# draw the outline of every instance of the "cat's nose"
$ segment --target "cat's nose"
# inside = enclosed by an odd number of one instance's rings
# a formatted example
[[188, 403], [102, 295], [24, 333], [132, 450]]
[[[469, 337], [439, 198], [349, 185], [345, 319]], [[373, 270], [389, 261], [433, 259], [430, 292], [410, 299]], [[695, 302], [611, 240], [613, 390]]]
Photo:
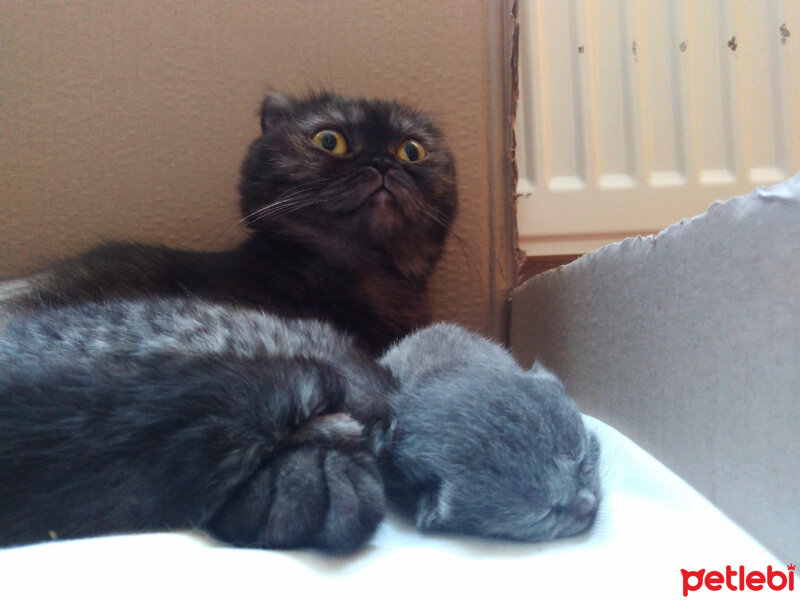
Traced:
[[392, 161], [387, 157], [381, 156], [377, 156], [372, 159], [371, 165], [378, 170], [381, 174], [385, 174], [392, 166]]
[[598, 507], [599, 502], [596, 494], [587, 489], [585, 489], [578, 492], [569, 507], [569, 510], [572, 515], [579, 519], [584, 519], [594, 515]]

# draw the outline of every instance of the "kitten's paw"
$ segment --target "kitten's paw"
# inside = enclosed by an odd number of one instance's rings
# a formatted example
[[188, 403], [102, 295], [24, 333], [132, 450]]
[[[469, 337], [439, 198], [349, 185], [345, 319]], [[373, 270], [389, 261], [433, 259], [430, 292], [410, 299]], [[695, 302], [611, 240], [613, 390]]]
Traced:
[[332, 553], [352, 552], [362, 546], [374, 532], [384, 515], [385, 507], [383, 487], [375, 459], [365, 447], [360, 424], [343, 413], [314, 418], [295, 433], [286, 448], [281, 451], [238, 491], [209, 523], [210, 532], [223, 540], [237, 545], [276, 548], [314, 547]]

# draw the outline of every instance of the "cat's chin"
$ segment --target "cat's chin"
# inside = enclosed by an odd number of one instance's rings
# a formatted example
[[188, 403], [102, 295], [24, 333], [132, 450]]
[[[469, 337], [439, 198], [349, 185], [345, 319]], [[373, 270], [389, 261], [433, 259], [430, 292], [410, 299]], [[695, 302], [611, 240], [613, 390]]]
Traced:
[[392, 210], [397, 211], [398, 207], [397, 200], [394, 194], [385, 187], [382, 186], [368, 197], [366, 201], [369, 206], [376, 210]]
[[382, 188], [366, 199], [361, 209], [364, 213], [369, 234], [372, 239], [377, 242], [384, 242], [392, 239], [404, 230], [406, 223], [395, 196], [384, 188]]
[[373, 209], [377, 209], [381, 210], [388, 209], [399, 212], [398, 194], [402, 194], [402, 190], [398, 189], [393, 180], [377, 171], [375, 168], [366, 168], [362, 179], [355, 188], [356, 192], [356, 197], [362, 198], [358, 202], [355, 210]]
[[393, 190], [391, 184], [378, 175], [377, 179], [362, 184], [360, 192], [361, 197], [352, 213], [359, 223], [358, 228], [366, 232], [373, 242], [379, 243], [388, 241], [402, 231], [406, 226], [406, 219], [401, 208], [397, 190]]

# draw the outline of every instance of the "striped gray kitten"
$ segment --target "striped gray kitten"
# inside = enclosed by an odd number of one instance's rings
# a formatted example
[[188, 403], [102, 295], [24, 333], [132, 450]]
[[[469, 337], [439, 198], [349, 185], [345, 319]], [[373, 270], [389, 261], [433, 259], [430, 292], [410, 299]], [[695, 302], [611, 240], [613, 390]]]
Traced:
[[384, 516], [384, 494], [375, 458], [390, 422], [387, 395], [393, 384], [390, 376], [357, 348], [350, 337], [319, 321], [283, 319], [260, 312], [180, 299], [152, 299], [69, 306], [31, 314], [10, 323], [0, 337], [0, 546], [32, 543], [53, 537], [72, 538], [111, 533], [198, 528], [235, 545], [277, 548], [310, 546], [331, 552], [348, 552], [362, 545]]

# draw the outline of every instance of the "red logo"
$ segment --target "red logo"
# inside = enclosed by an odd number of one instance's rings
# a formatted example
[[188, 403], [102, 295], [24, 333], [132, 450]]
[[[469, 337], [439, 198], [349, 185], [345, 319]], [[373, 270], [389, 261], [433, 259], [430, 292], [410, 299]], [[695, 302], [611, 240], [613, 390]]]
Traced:
[[729, 565], [726, 566], [725, 572], [700, 570], [694, 571], [681, 570], [683, 582], [683, 596], [686, 597], [690, 591], [696, 591], [703, 587], [712, 591], [719, 591], [725, 586], [728, 590], [735, 591], [751, 590], [758, 591], [766, 587], [774, 591], [780, 591], [786, 588], [790, 591], [794, 591], [794, 584], [795, 564], [788, 564], [786, 573], [768, 566], [766, 573], [756, 570], [748, 572], [740, 565], [737, 571]]

